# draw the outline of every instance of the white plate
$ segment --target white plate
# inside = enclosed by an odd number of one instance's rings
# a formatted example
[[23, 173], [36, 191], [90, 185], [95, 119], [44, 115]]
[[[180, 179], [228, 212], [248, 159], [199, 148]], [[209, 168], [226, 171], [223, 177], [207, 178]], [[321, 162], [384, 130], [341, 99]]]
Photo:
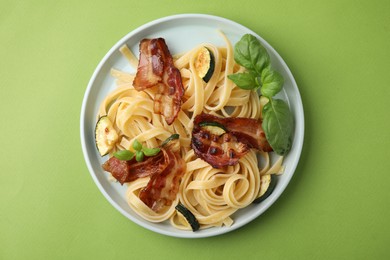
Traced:
[[[284, 190], [292, 177], [298, 163], [302, 148], [304, 133], [304, 119], [302, 103], [298, 88], [288, 67], [276, 51], [263, 39], [254, 32], [239, 24], [221, 17], [199, 14], [185, 14], [171, 16], [159, 19], [146, 24], [129, 33], [113, 46], [100, 62], [90, 80], [83, 101], [80, 122], [81, 140], [84, 157], [91, 175], [97, 186], [111, 204], [125, 216], [134, 222], [152, 231], [171, 236], [192, 238], [213, 236], [225, 233], [241, 227], [256, 218], [271, 206], [278, 198]], [[271, 196], [261, 203], [251, 205], [233, 215], [234, 223], [231, 227], [212, 228], [194, 232], [177, 230], [168, 223], [151, 223], [141, 218], [131, 210], [125, 200], [125, 188], [118, 184], [108, 181], [107, 174], [102, 170], [101, 165], [107, 158], [100, 158], [95, 145], [94, 132], [99, 105], [106, 95], [115, 88], [115, 80], [109, 75], [112, 67], [126, 71], [134, 71], [119, 51], [120, 46], [126, 43], [134, 53], [138, 55], [138, 44], [144, 38], [164, 37], [172, 54], [178, 53], [189, 50], [201, 43], [211, 43], [222, 46], [226, 45], [217, 30], [222, 30], [231, 41], [233, 45], [246, 33], [256, 35], [268, 51], [271, 57], [272, 66], [284, 76], [285, 82], [283, 92], [278, 95], [287, 101], [293, 114], [295, 122], [294, 142], [291, 150], [284, 160], [285, 170], [284, 174], [279, 177], [277, 185]]]

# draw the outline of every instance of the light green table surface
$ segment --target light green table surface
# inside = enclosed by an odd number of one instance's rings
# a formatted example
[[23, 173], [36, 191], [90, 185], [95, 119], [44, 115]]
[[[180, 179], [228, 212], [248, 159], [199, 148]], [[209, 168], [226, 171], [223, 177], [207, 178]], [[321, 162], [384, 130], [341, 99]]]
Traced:
[[[390, 122], [390, 1], [280, 1], [119, 1], [24, 1], [2, 0], [0, 4], [0, 116], [1, 121], [0, 142], [0, 259], [390, 259]], [[305, 140], [300, 163], [290, 184], [277, 202], [264, 214], [246, 226], [222, 236], [192, 240], [169, 237], [154, 233], [133, 223], [112, 207], [97, 188], [88, 171], [81, 150], [79, 125], [81, 104], [88, 82], [96, 66], [111, 46], [130, 31], [151, 20], [178, 13], [204, 13], [226, 17], [252, 29], [269, 42], [282, 56], [292, 71], [300, 90], [305, 111]]]

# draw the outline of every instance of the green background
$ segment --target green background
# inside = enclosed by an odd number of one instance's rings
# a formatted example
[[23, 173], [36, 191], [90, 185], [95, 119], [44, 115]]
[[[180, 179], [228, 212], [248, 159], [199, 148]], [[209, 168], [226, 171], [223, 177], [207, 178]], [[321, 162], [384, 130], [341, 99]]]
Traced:
[[[390, 143], [390, 116], [388, 107], [390, 95], [390, 1], [199, 1], [80, 1], [24, 1], [0, 0], [0, 108], [1, 122], [0, 149], [0, 259], [276, 259], [390, 259], [390, 217], [390, 160], [388, 150]], [[109, 49], [126, 34], [141, 25], [155, 19], [179, 13], [203, 13], [216, 15], [231, 19], [255, 31], [270, 43], [284, 59], [294, 75], [302, 96], [305, 113], [305, 140], [300, 163], [290, 184], [277, 202], [265, 213], [243, 228], [217, 237], [198, 239], [182, 239], [164, 236], [145, 229], [131, 222], [114, 209], [98, 190], [87, 169], [81, 150], [79, 124], [82, 99], [89, 80], [98, 63]]]

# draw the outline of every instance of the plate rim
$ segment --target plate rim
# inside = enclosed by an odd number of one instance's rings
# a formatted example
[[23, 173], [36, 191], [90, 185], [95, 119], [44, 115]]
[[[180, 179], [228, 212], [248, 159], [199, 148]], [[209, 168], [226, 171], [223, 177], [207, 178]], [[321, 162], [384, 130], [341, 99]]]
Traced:
[[[295, 79], [285, 61], [273, 47], [260, 35], [241, 24], [227, 18], [208, 14], [190, 13], [179, 14], [171, 15], [159, 18], [146, 23], [136, 28], [125, 35], [115, 43], [103, 57], [96, 67], [89, 81], [83, 97], [80, 115], [80, 139], [85, 163], [92, 178], [100, 191], [113, 207], [117, 209], [123, 216], [142, 227], [157, 233], [173, 237], [190, 238], [200, 238], [221, 235], [230, 232], [246, 225], [267, 211], [270, 206], [274, 204], [284, 191], [290, 182], [295, 172], [301, 156], [304, 140], [305, 125], [304, 122], [304, 113], [302, 99], [297, 85]], [[177, 233], [162, 229], [155, 228], [152, 223], [148, 223], [138, 219], [122, 209], [111, 197], [104, 188], [98, 179], [89, 159], [89, 155], [86, 142], [85, 129], [87, 104], [95, 81], [103, 66], [116, 50], [134, 35], [151, 27], [176, 19], [209, 19], [231, 25], [254, 34], [268, 50], [271, 50], [283, 67], [285, 71], [291, 79], [295, 94], [297, 113], [301, 115], [299, 118], [294, 118], [294, 129], [299, 131], [293, 135], [299, 135], [294, 137], [293, 146], [297, 150], [291, 166], [291, 174], [287, 176], [282, 184], [279, 193], [263, 202], [262, 210], [257, 214], [250, 215], [240, 224], [233, 225], [230, 227], [216, 227], [203, 230], [196, 232], [177, 230]]]

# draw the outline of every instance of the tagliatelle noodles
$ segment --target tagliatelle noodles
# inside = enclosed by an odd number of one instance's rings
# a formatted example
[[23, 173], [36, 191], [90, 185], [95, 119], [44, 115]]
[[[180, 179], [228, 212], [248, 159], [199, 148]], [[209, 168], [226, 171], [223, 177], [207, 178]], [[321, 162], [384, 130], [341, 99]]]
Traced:
[[[153, 112], [153, 102], [156, 89], [152, 88], [140, 92], [136, 91], [132, 85], [135, 75], [130, 73], [112, 69], [111, 74], [116, 80], [117, 88], [107, 95], [101, 104], [99, 111], [99, 116], [107, 115], [113, 124], [119, 136], [119, 140], [111, 154], [115, 151], [125, 149], [133, 151], [132, 144], [136, 139], [148, 147], [157, 147], [172, 134], [176, 133], [180, 135], [181, 155], [186, 163], [186, 171], [181, 181], [179, 193], [175, 201], [160, 212], [156, 213], [144, 204], [138, 197], [139, 191], [149, 182], [149, 177], [141, 178], [127, 184], [126, 198], [129, 205], [138, 215], [151, 222], [161, 222], [169, 220], [172, 225], [179, 229], [192, 230], [184, 217], [174, 209], [179, 201], [194, 214], [202, 228], [221, 226], [231, 226], [234, 222], [234, 212], [251, 204], [259, 195], [261, 183], [261, 176], [268, 174], [279, 174], [283, 172], [283, 157], [279, 157], [277, 161], [271, 162], [270, 155], [266, 152], [251, 150], [234, 166], [229, 166], [222, 169], [216, 169], [196, 156], [191, 148], [191, 133], [195, 116], [203, 112], [226, 117], [241, 117], [261, 119], [261, 105], [256, 91], [240, 89], [226, 77], [230, 74], [244, 71], [243, 67], [235, 63], [233, 56], [233, 49], [230, 41], [221, 33], [227, 46], [219, 47], [208, 43], [202, 44], [183, 54], [173, 56], [175, 66], [180, 70], [183, 84], [185, 90], [181, 110], [173, 124], [168, 126], [163, 117]], [[194, 64], [197, 53], [203, 47], [208, 48], [214, 56], [215, 62], [214, 72], [207, 84], [195, 73]], [[128, 47], [124, 44], [119, 51], [128, 59], [133, 68], [138, 62]]]

